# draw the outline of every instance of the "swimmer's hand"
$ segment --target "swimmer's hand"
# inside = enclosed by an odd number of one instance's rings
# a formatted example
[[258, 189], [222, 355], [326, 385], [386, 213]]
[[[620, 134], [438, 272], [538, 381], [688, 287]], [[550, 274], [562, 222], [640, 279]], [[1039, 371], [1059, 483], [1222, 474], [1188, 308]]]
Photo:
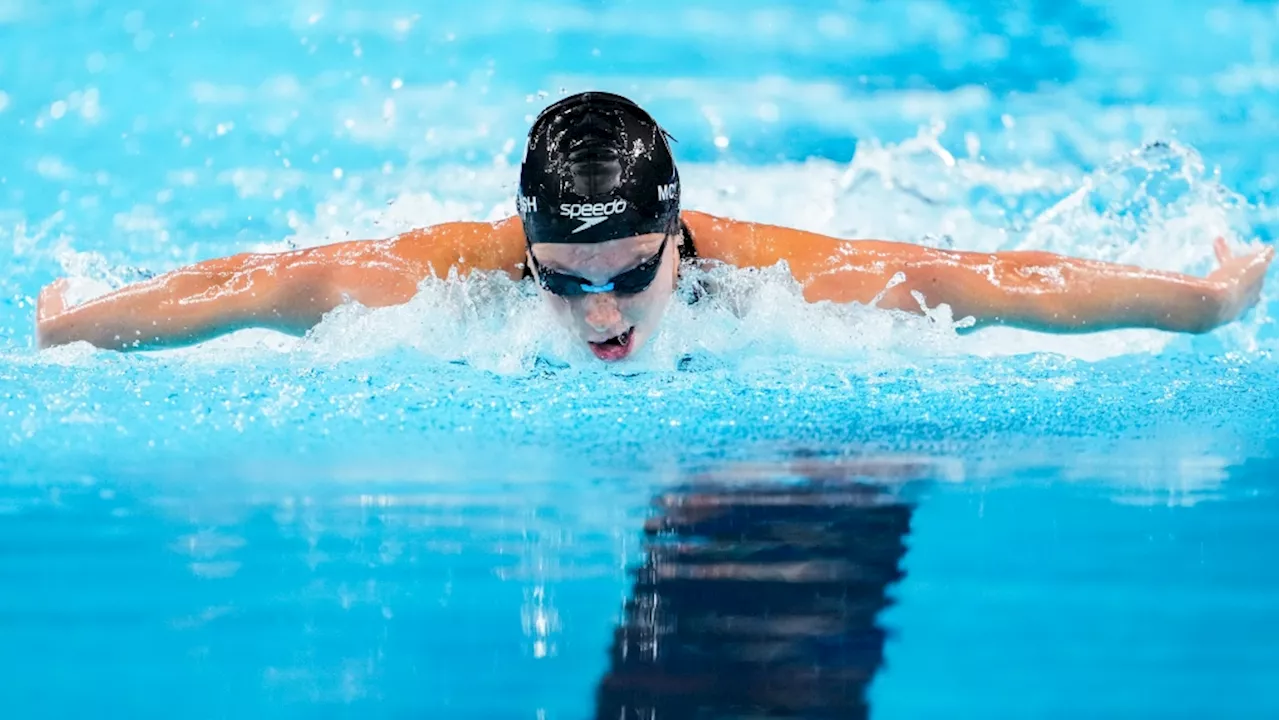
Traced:
[[1219, 236], [1213, 244], [1219, 267], [1208, 275], [1205, 279], [1212, 289], [1213, 309], [1211, 317], [1207, 318], [1209, 329], [1235, 320], [1258, 302], [1267, 271], [1274, 256], [1275, 248], [1270, 246], [1241, 255], [1233, 255], [1225, 240]]
[[36, 310], [37, 335], [41, 326], [45, 326], [49, 320], [63, 313], [66, 308], [66, 293], [70, 282], [65, 278], [59, 278], [42, 289], [38, 296]]

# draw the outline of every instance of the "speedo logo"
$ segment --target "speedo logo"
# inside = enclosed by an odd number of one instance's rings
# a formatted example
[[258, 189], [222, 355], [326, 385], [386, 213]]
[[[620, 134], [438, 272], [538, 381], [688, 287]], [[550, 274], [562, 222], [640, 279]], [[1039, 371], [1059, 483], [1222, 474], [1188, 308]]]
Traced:
[[625, 211], [628, 206], [626, 199], [617, 199], [606, 203], [567, 203], [559, 205], [559, 211], [561, 215], [569, 218], [581, 220], [582, 224], [573, 230], [571, 234], [575, 234], [604, 222], [611, 216]]

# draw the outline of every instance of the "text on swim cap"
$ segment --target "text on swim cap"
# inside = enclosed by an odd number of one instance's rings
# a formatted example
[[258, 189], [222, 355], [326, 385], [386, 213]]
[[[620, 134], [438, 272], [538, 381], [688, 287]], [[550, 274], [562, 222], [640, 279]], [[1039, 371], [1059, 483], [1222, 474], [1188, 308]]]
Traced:
[[517, 198], [517, 203], [518, 211], [522, 216], [537, 211], [537, 197], [531, 198], [518, 193]]
[[659, 185], [657, 189], [659, 201], [670, 201], [678, 198], [679, 192], [679, 182], [673, 182], [665, 185]]
[[560, 214], [570, 218], [605, 217], [620, 213], [627, 209], [627, 201], [623, 199], [617, 199], [607, 203], [587, 203], [561, 204], [559, 208]]

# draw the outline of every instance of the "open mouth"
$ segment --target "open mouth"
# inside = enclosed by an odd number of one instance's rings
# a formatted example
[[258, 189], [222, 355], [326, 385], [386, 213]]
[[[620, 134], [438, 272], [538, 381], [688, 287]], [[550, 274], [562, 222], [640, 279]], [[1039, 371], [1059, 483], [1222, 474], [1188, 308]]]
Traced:
[[595, 355], [602, 360], [611, 361], [619, 360], [627, 356], [631, 349], [631, 342], [634, 328], [630, 328], [618, 335], [600, 342], [588, 342]]

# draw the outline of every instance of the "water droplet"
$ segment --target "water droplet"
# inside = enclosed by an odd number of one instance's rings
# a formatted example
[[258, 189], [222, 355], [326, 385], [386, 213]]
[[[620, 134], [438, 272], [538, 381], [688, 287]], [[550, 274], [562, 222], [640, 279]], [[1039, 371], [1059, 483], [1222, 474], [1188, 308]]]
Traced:
[[142, 28], [145, 22], [145, 14], [141, 11], [135, 10], [126, 14], [123, 20], [123, 27], [125, 31], [131, 34], [138, 33]]

